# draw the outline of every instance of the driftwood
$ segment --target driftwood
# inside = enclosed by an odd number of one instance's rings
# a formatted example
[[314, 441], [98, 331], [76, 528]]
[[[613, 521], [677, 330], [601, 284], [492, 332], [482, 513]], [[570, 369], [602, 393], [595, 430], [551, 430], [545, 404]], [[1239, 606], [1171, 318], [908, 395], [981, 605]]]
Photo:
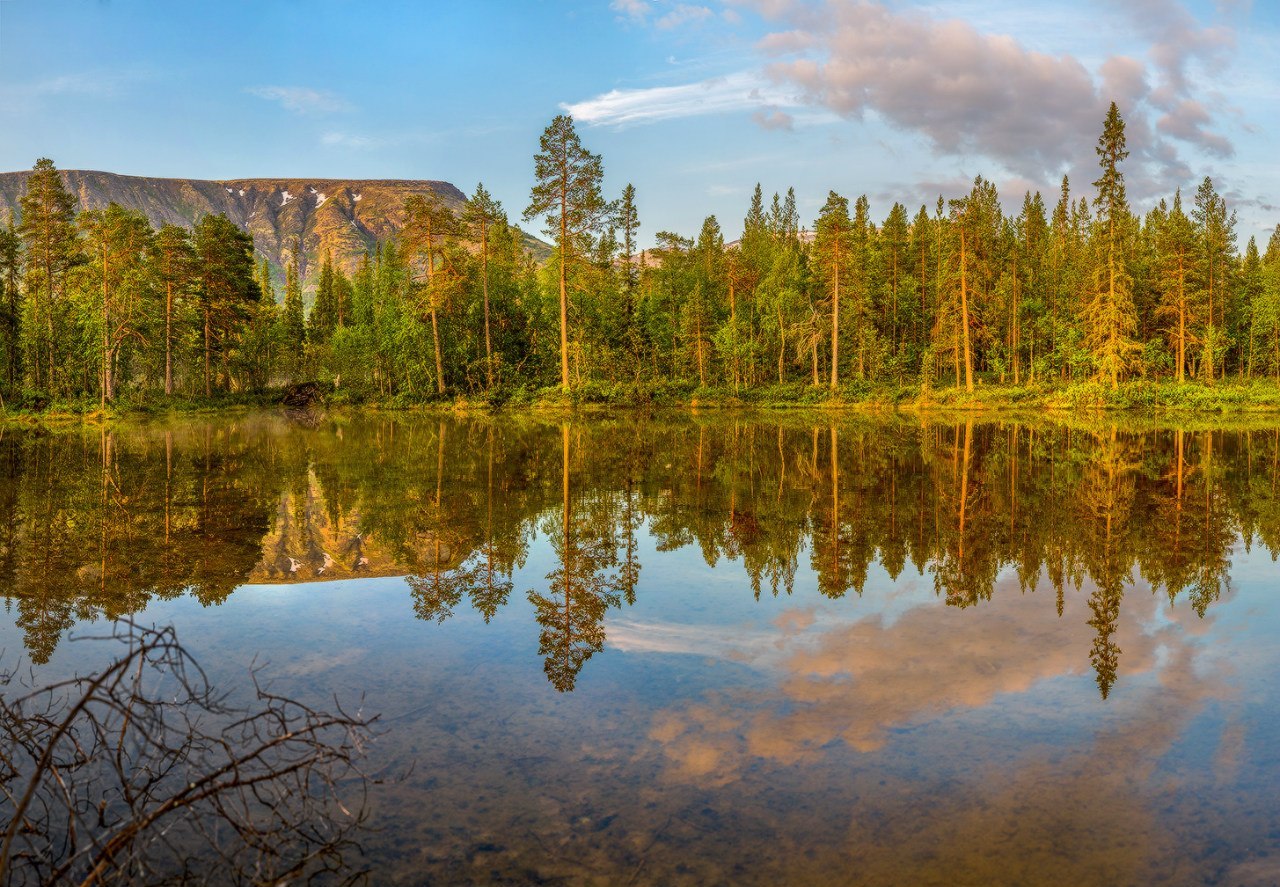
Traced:
[[316, 381], [310, 381], [290, 385], [284, 391], [281, 397], [281, 403], [287, 416], [294, 421], [309, 427], [316, 427], [325, 416], [325, 397], [332, 387]]

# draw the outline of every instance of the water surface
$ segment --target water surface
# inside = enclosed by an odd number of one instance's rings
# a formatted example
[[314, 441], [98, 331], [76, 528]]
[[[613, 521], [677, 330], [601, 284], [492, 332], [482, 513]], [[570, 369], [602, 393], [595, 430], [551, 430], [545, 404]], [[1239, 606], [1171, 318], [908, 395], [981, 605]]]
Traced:
[[309, 429], [266, 415], [48, 435], [7, 433], [0, 442], [0, 645], [49, 677], [92, 666], [92, 646], [71, 642], [123, 613], [174, 626], [216, 679], [232, 686], [263, 659], [275, 689], [310, 700], [361, 698], [388, 729], [372, 752], [371, 769], [408, 776], [376, 786], [369, 859], [379, 883], [1280, 884], [1280, 730], [1279, 649], [1280, 429], [1164, 429], [1076, 423], [657, 416], [557, 420], [346, 417]]

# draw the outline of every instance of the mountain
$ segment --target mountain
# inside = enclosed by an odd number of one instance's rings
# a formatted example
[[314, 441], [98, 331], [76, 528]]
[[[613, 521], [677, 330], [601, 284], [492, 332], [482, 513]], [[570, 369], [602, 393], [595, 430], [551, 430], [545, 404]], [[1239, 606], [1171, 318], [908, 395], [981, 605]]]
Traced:
[[[154, 225], [169, 223], [191, 227], [202, 215], [219, 212], [253, 235], [259, 255], [268, 259], [279, 278], [298, 241], [303, 246], [300, 262], [305, 288], [312, 289], [327, 249], [336, 264], [349, 274], [355, 271], [366, 251], [400, 231], [404, 221], [403, 205], [407, 196], [433, 194], [457, 212], [467, 197], [449, 182], [426, 180], [353, 180], [290, 178], [261, 178], [220, 181], [129, 176], [100, 171], [61, 170], [66, 187], [79, 198], [78, 210], [101, 208], [112, 202], [144, 213]], [[0, 173], [0, 220], [10, 211], [16, 216], [29, 171]], [[526, 234], [526, 245], [539, 260], [550, 252], [546, 244]]]

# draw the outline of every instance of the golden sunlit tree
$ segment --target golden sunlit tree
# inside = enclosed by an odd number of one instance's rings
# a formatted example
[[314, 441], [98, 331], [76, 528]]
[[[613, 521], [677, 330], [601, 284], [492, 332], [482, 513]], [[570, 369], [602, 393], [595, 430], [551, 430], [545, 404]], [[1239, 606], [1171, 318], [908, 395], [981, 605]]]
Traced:
[[1131, 258], [1134, 221], [1128, 206], [1123, 175], [1118, 166], [1130, 155], [1126, 145], [1125, 126], [1116, 105], [1112, 101], [1096, 150], [1103, 175], [1093, 184], [1098, 190], [1094, 231], [1094, 270], [1091, 290], [1082, 312], [1086, 343], [1092, 354], [1098, 374], [1109, 381], [1112, 389], [1116, 389], [1141, 346], [1134, 338], [1137, 325], [1129, 266]]

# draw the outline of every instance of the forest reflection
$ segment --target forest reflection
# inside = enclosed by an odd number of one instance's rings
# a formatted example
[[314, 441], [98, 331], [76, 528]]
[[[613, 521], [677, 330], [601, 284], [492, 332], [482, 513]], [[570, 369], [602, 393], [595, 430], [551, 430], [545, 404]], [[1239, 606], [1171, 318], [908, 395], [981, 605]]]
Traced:
[[[302, 429], [273, 417], [57, 434], [7, 433], [0, 440], [0, 584], [34, 663], [45, 662], [75, 622], [136, 612], [152, 600], [191, 595], [207, 605], [219, 604], [240, 585], [406, 575], [416, 617], [442, 623], [467, 606], [489, 621], [521, 593], [531, 602], [547, 679], [558, 691], [572, 690], [584, 665], [606, 645], [605, 617], [643, 595], [640, 552], [646, 535], [659, 553], [695, 545], [708, 565], [735, 560], [747, 574], [751, 595], [790, 595], [806, 582], [831, 599], [861, 594], [876, 563], [892, 578], [917, 570], [951, 608], [974, 607], [991, 598], [999, 576], [1014, 576], [1021, 591], [1049, 590], [1061, 617], [1066, 594], [1087, 595], [1093, 641], [1088, 655], [1104, 698], [1117, 680], [1123, 657], [1115, 638], [1123, 597], [1141, 583], [1202, 615], [1228, 588], [1233, 547], [1239, 543], [1280, 552], [1280, 429], [1132, 429], [1103, 424], [848, 419], [630, 416], [552, 420], [362, 417]], [[535, 546], [548, 550], [555, 565], [531, 590], [516, 592], [516, 576]]]

